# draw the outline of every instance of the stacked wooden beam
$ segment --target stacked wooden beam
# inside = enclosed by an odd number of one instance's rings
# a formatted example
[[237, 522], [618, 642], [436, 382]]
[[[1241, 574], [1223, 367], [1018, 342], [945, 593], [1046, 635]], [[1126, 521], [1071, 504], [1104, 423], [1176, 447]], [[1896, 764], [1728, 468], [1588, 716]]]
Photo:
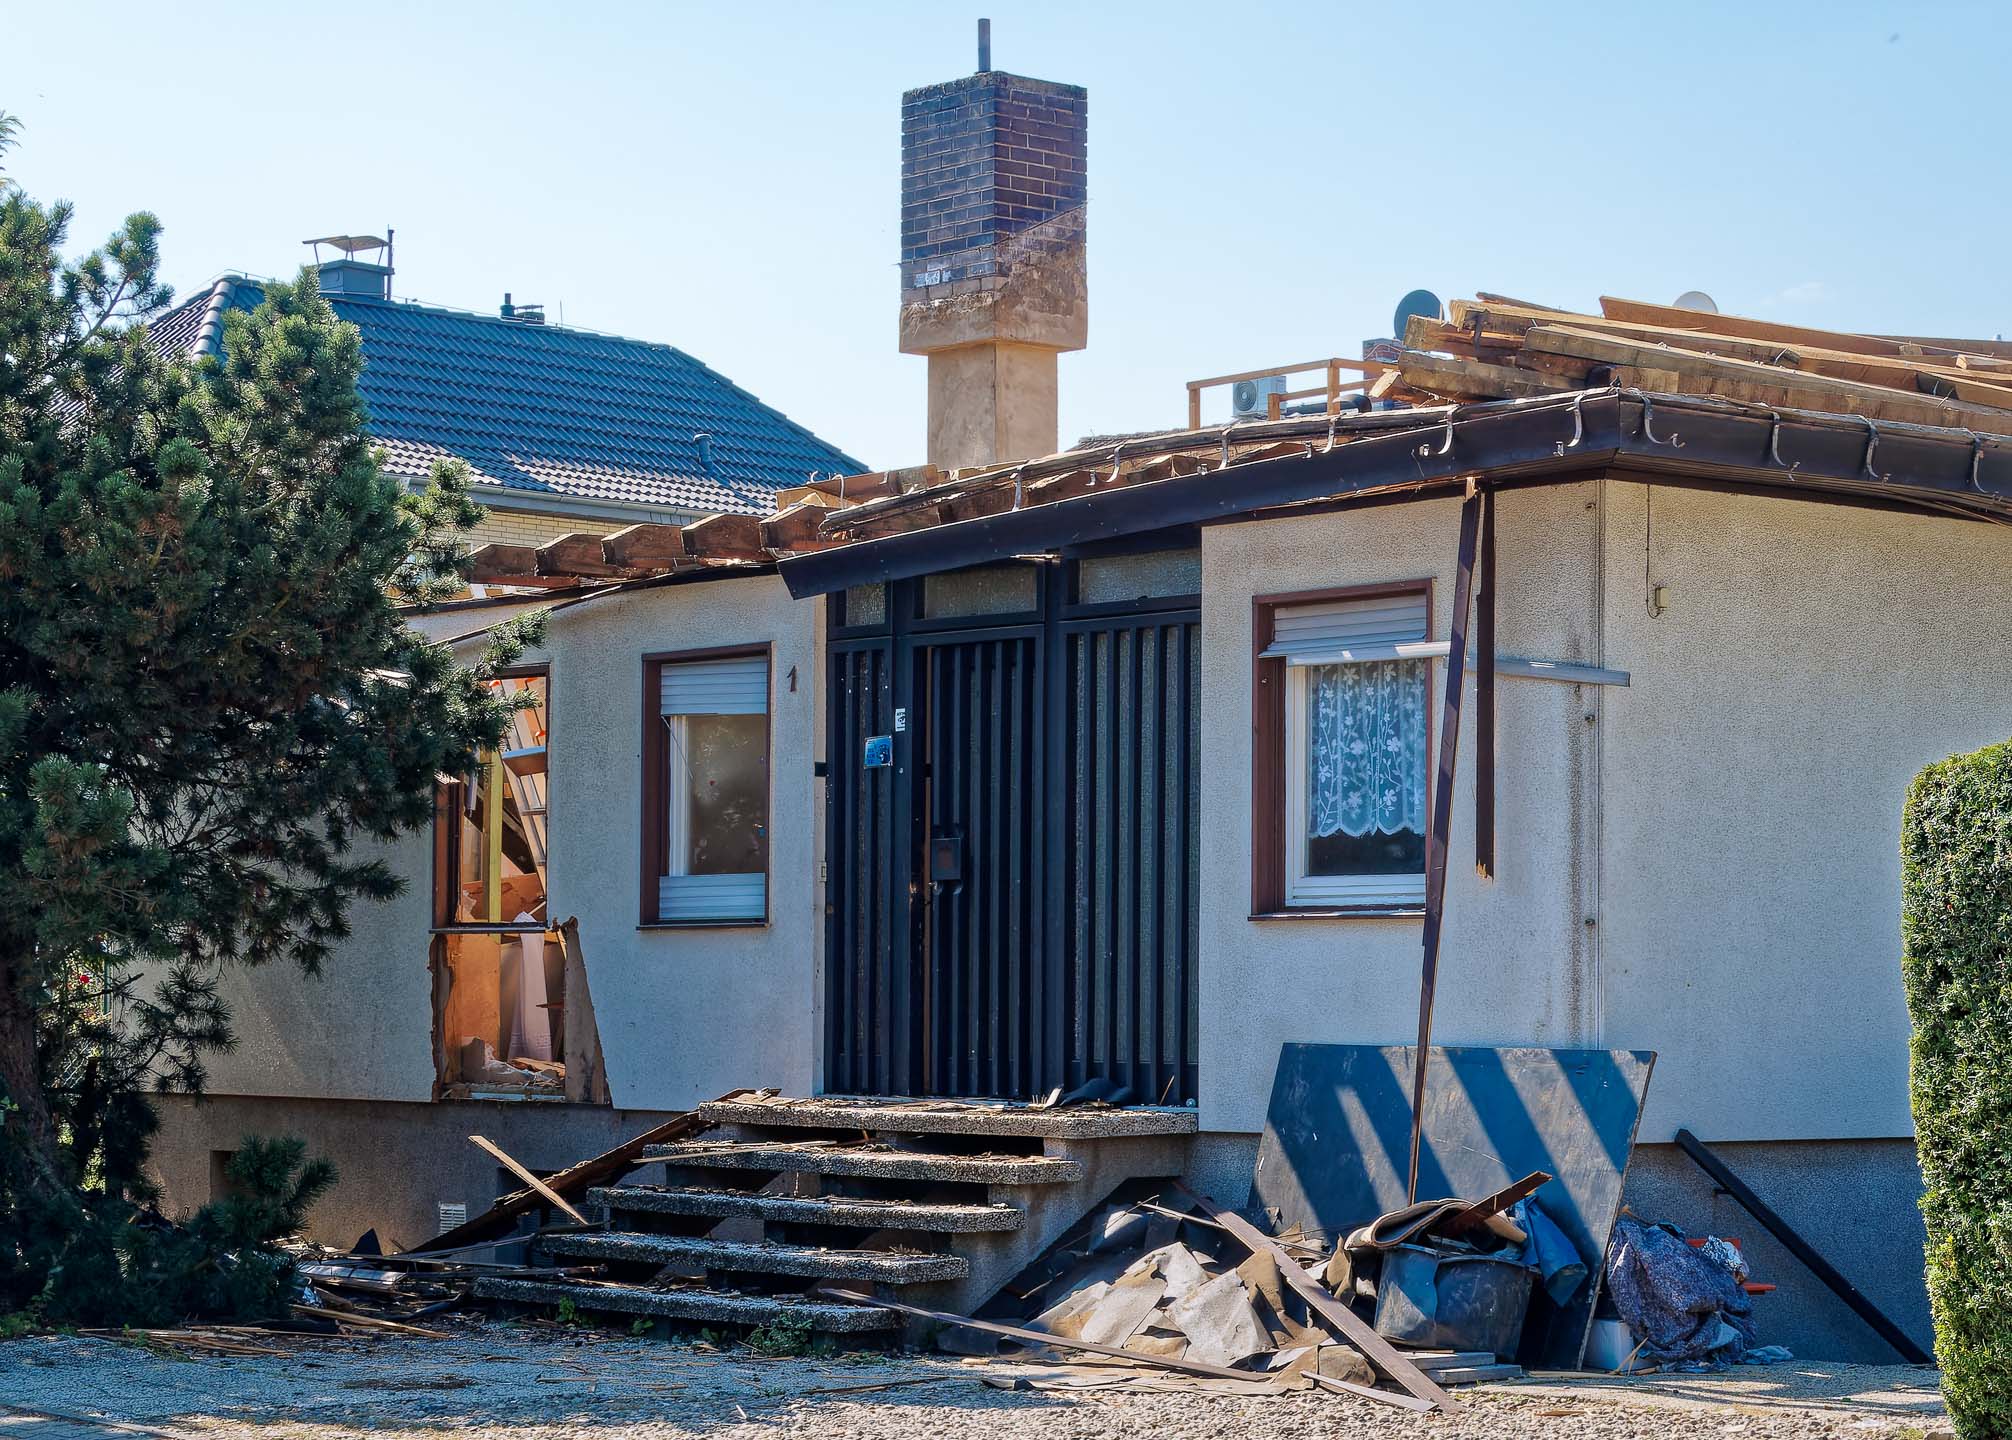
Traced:
[[1768, 407], [1822, 411], [1892, 422], [2012, 436], [2012, 361], [1998, 342], [1875, 336], [1820, 330], [1603, 296], [1597, 316], [1485, 295], [1451, 304], [1447, 321], [1415, 316], [1409, 323], [1398, 379], [1387, 393], [1400, 398], [1465, 402], [1534, 396], [1611, 385], [1662, 393], [1706, 395]]

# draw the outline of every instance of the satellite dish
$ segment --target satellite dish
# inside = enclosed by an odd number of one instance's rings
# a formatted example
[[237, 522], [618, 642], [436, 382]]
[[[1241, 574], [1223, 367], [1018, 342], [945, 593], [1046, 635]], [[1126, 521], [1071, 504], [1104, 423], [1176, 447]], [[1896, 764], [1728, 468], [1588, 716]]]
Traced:
[[1719, 309], [1712, 297], [1702, 290], [1686, 290], [1674, 300], [1674, 307], [1687, 310], [1710, 314], [1719, 314]]
[[1433, 292], [1423, 289], [1416, 289], [1406, 294], [1399, 302], [1393, 316], [1392, 335], [1401, 341], [1405, 336], [1409, 319], [1416, 315], [1435, 320], [1443, 318], [1443, 304]]

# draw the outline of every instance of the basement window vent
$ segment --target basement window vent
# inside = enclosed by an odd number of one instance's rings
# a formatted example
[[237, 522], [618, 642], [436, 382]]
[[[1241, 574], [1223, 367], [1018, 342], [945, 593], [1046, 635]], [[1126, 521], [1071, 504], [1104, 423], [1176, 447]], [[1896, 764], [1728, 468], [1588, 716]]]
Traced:
[[437, 1205], [437, 1233], [444, 1234], [465, 1224], [468, 1219], [468, 1205], [464, 1202], [442, 1202]]

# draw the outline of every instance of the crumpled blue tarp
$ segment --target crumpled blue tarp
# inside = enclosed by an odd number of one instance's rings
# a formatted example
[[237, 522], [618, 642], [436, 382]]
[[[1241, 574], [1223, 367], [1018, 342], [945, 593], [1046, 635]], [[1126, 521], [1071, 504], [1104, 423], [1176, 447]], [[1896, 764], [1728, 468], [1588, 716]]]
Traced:
[[1522, 1251], [1523, 1260], [1538, 1271], [1539, 1282], [1552, 1302], [1562, 1308], [1586, 1281], [1588, 1264], [1571, 1240], [1534, 1199], [1525, 1199], [1511, 1209], [1510, 1218], [1528, 1237]]
[[1739, 1363], [1745, 1353], [1755, 1347], [1756, 1333], [1751, 1313], [1751, 1301], [1728, 1266], [1688, 1245], [1682, 1235], [1662, 1226], [1649, 1226], [1624, 1215], [1616, 1223], [1606, 1265], [1606, 1285], [1618, 1312], [1641, 1343], [1639, 1356], [1663, 1364], [1693, 1363], [1708, 1366]]

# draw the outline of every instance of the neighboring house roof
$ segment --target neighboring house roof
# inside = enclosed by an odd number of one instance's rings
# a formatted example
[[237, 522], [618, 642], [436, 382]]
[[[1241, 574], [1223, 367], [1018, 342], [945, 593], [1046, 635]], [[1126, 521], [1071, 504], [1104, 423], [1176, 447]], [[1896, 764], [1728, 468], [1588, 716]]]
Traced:
[[[548, 324], [533, 324], [410, 302], [328, 295], [337, 314], [361, 331], [364, 365], [359, 384], [373, 437], [386, 448], [386, 471], [409, 480], [423, 477], [437, 458], [459, 457], [478, 481], [520, 494], [527, 509], [543, 498], [706, 512], [768, 512], [778, 489], [802, 484], [813, 473], [856, 473], [860, 463], [675, 347]], [[225, 311], [254, 308], [264, 295], [260, 282], [226, 275], [153, 323], [150, 334], [162, 346], [213, 355], [221, 344]]]

